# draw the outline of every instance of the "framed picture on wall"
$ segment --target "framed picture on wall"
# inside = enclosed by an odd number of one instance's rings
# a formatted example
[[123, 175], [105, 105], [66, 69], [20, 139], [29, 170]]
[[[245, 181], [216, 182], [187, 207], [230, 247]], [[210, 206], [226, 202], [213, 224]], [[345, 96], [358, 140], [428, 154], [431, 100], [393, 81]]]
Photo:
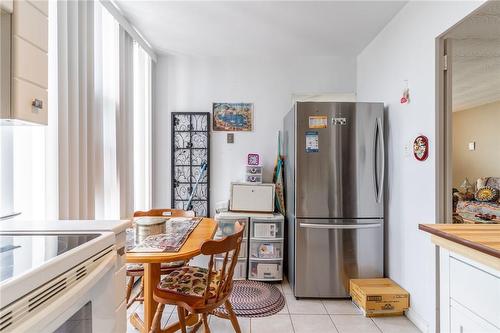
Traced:
[[232, 132], [237, 131], [253, 131], [253, 103], [213, 103], [212, 107], [213, 117], [213, 131], [228, 131]]

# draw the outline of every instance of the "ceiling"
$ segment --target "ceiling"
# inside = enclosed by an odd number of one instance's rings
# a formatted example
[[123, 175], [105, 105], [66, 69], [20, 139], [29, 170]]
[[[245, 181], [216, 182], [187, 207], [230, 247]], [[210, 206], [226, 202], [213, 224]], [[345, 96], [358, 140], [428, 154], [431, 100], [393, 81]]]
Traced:
[[500, 2], [490, 2], [451, 31], [448, 35], [452, 40], [452, 93], [453, 111], [460, 111], [500, 100]]
[[320, 56], [333, 55], [357, 55], [379, 32], [404, 5], [407, 1], [171, 1], [115, 0], [114, 2], [128, 19], [152, 45], [156, 52], [162, 54], [172, 53], [207, 56], [282, 55], [286, 54]]

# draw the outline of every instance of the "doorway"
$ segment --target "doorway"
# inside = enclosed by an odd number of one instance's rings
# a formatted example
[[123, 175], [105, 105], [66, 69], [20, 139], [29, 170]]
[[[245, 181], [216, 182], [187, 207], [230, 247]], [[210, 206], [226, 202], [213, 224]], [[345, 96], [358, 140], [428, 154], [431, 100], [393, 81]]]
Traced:
[[500, 2], [489, 1], [437, 39], [437, 120], [437, 136], [439, 140], [437, 146], [437, 213], [439, 222], [471, 223], [482, 221], [481, 215], [487, 217], [500, 211], [500, 203], [494, 198], [489, 201], [479, 201], [476, 194], [479, 189], [489, 187], [500, 191], [500, 105]]

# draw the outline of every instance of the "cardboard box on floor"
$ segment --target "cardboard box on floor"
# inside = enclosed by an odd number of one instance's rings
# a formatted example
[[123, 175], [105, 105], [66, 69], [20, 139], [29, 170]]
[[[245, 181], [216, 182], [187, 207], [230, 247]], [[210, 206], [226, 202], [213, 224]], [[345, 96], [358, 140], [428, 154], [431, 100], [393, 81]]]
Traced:
[[409, 309], [409, 293], [394, 282], [387, 278], [379, 278], [375, 279], [350, 279], [350, 294], [354, 303], [363, 310], [366, 317], [384, 316], [392, 316], [403, 315], [405, 310]]

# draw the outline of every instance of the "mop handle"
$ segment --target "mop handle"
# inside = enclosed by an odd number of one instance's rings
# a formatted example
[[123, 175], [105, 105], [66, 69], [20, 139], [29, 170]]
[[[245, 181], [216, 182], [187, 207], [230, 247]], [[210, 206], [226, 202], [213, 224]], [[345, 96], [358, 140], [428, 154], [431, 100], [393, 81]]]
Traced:
[[188, 201], [185, 209], [187, 210], [191, 210], [192, 208], [192, 200], [194, 196], [194, 194], [198, 186], [200, 181], [204, 174], [207, 169], [207, 165], [208, 166], [206, 162], [202, 162], [204, 163], [200, 166], [200, 173], [192, 190]]

